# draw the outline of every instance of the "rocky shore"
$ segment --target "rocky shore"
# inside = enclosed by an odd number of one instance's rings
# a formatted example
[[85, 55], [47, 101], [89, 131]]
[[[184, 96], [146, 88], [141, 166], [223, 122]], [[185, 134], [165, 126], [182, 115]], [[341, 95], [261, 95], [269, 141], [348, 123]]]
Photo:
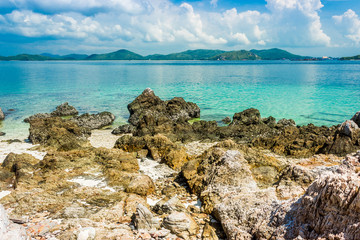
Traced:
[[108, 112], [78, 115], [78, 111], [66, 102], [50, 113], [35, 114], [24, 120], [30, 124], [29, 140], [33, 144], [1, 142], [10, 150], [2, 155], [0, 171], [0, 235], [10, 239], [186, 239], [345, 239], [360, 239], [360, 198], [359, 194], [360, 146], [360, 111], [353, 118], [337, 126], [330, 127], [309, 125], [299, 127], [292, 119], [276, 119], [272, 117], [262, 117], [257, 109], [248, 109], [224, 120], [225, 125], [219, 126], [217, 121], [200, 121], [200, 107], [179, 97], [164, 102], [151, 89], [147, 89], [128, 105], [130, 116], [127, 124], [111, 130], [107, 128], [116, 117]]

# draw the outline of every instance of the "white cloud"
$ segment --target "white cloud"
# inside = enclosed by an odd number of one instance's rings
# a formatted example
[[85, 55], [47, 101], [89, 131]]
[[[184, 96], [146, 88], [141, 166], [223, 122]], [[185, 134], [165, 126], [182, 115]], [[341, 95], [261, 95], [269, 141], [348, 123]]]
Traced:
[[217, 7], [218, 0], [211, 0], [210, 3], [211, 6], [216, 7]]
[[359, 44], [360, 42], [360, 19], [356, 12], [350, 9], [343, 14], [344, 15], [337, 16], [333, 16], [333, 20], [335, 21], [335, 24], [339, 26], [341, 31], [344, 36], [352, 41], [357, 44]]

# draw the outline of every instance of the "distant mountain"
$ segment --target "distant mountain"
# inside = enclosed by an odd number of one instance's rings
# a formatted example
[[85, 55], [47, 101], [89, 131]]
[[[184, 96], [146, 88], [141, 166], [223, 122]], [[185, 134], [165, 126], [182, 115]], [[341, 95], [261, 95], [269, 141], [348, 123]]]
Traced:
[[[168, 54], [169, 55], [156, 54], [145, 56], [143, 56], [125, 49], [122, 49], [114, 52], [103, 54], [94, 54], [90, 55], [82, 54], [56, 55], [48, 53], [44, 53], [40, 55], [35, 55], [23, 54], [7, 57], [0, 57], [0, 61], [8, 61], [12, 60], [25, 61], [34, 61], [57, 60], [280, 60], [284, 59], [295, 60], [301, 60], [310, 59], [312, 58], [293, 54], [281, 49], [273, 48], [274, 49], [260, 50], [252, 50], [248, 51], [244, 50], [234, 51], [212, 50], [205, 49], [189, 50], [183, 52]], [[350, 57], [353, 59], [360, 59], [360, 56]], [[349, 58], [343, 58], [343, 60], [348, 60]]]
[[196, 50], [189, 50], [182, 52], [178, 53], [174, 53], [166, 55], [155, 54], [146, 56], [145, 59], [152, 60], [207, 60], [212, 57], [219, 54], [223, 53], [226, 51], [218, 50], [214, 50], [198, 49]]
[[249, 51], [243, 50], [239, 50], [241, 51], [235, 51], [225, 52], [217, 55], [210, 58], [210, 60], [256, 60], [260, 59], [260, 57], [253, 53]]
[[123, 49], [119, 50], [118, 51], [105, 54], [94, 54], [89, 56], [84, 60], [144, 60], [144, 57], [140, 55], [130, 51]]
[[343, 57], [339, 59], [341, 60], [360, 60], [360, 55], [355, 55], [357, 56], [347, 57]]
[[301, 55], [295, 55], [284, 50], [276, 48], [272, 48], [274, 49], [260, 50], [256, 50], [254, 49], [249, 51], [259, 56], [262, 60], [280, 60], [285, 59], [294, 60], [298, 60], [308, 58], [310, 57], [299, 56]]

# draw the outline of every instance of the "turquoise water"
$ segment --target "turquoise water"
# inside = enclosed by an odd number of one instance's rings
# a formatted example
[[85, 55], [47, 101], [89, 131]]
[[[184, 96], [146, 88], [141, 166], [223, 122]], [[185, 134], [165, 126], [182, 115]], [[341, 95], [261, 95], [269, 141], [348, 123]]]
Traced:
[[311, 123], [318, 125], [331, 125], [340, 123], [349, 118], [356, 112], [360, 110], [360, 62], [349, 61], [305, 62], [271, 61], [222, 62], [202, 61], [129, 61], [65, 62], [0, 62], [0, 106], [3, 110], [16, 109], [12, 112], [6, 111], [7, 118], [2, 124], [0, 131], [6, 132], [8, 137], [26, 132], [28, 125], [22, 122], [25, 117], [40, 112], [50, 112], [61, 103], [67, 101], [82, 113], [88, 112], [111, 111], [117, 116], [116, 125], [125, 123], [128, 116], [127, 105], [147, 87], [152, 88], [158, 96], [164, 99], [169, 99], [175, 96], [182, 96], [185, 100], [197, 103], [201, 109], [201, 118], [207, 120], [220, 120], [226, 116], [231, 116], [235, 113], [251, 107], [259, 109], [263, 117], [271, 115], [278, 119], [283, 118], [291, 118], [301, 125]]

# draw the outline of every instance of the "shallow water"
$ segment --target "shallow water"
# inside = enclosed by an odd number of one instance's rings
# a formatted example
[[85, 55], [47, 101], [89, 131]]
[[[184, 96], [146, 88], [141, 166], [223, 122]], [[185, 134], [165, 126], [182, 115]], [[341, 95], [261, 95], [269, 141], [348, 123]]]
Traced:
[[165, 100], [179, 95], [186, 100], [195, 102], [201, 107], [201, 119], [218, 121], [225, 117], [251, 107], [258, 108], [263, 117], [271, 115], [278, 119], [283, 118], [291, 118], [301, 125], [311, 123], [318, 125], [331, 125], [340, 123], [349, 118], [360, 109], [360, 62], [348, 61], [306, 62], [274, 61], [240, 61], [236, 62], [202, 61], [105, 61], [53, 62], [0, 62], [0, 106], [3, 110], [14, 109], [16, 111], [5, 111], [7, 117], [0, 127], [0, 131], [7, 132], [6, 138], [26, 138], [28, 125], [22, 122], [24, 118], [35, 113], [52, 111], [57, 105], [67, 101], [82, 113], [88, 112], [111, 111], [117, 116], [115, 125], [124, 124], [128, 116], [127, 105], [147, 87], [152, 88], [158, 96]]

